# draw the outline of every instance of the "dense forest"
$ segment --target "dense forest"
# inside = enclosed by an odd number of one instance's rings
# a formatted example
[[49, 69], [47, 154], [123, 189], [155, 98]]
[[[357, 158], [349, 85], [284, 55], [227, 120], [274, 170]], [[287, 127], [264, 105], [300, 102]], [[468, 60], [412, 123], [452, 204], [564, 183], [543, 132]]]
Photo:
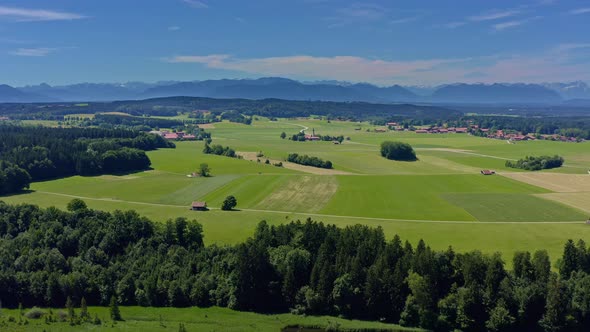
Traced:
[[174, 144], [166, 141], [162, 137], [125, 129], [73, 128], [55, 128], [0, 125], [0, 154], [4, 166], [0, 167], [0, 179], [5, 178], [8, 171], [13, 172], [14, 165], [29, 174], [32, 181], [37, 181], [52, 178], [74, 175], [93, 175], [147, 169], [151, 163], [144, 151], [153, 150], [159, 148], [172, 148]]
[[432, 250], [423, 240], [414, 246], [396, 236], [387, 241], [381, 229], [358, 225], [341, 228], [310, 220], [273, 226], [261, 221], [251, 239], [234, 246], [204, 246], [202, 228], [197, 222], [179, 218], [162, 223], [154, 223], [133, 211], [109, 213], [88, 209], [83, 201], [73, 200], [68, 206], [68, 212], [52, 208], [44, 209], [31, 205], [10, 206], [0, 202], [0, 299], [4, 307], [35, 306], [64, 307], [69, 296], [76, 307], [84, 297], [89, 305], [108, 305], [113, 295], [121, 305], [160, 306], [220, 306], [249, 311], [340, 315], [344, 317], [392, 322], [444, 331], [459, 329], [466, 331], [586, 331], [590, 325], [590, 251], [583, 241], [565, 243], [563, 256], [558, 260], [558, 273], [552, 271], [546, 251], [517, 252], [512, 259], [512, 270], [508, 271], [500, 254], [487, 255], [477, 251], [458, 253], [451, 248], [443, 251]]

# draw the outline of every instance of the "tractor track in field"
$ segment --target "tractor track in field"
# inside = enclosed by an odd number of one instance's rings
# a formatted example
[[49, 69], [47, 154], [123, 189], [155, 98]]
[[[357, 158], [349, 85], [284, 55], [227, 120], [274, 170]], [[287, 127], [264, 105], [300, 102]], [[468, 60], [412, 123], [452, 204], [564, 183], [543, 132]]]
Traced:
[[[427, 220], [405, 219], [383, 218], [373, 217], [351, 216], [325, 214], [288, 211], [269, 210], [257, 209], [238, 209], [238, 211], [253, 212], [284, 214], [288, 214], [304, 216], [338, 218], [342, 218], [359, 220], [380, 221], [400, 222], [423, 223], [454, 224], [468, 224], [472, 225], [485, 224], [583, 224], [585, 221], [538, 221], [520, 222], [500, 221], [496, 222], [490, 221], [462, 221], [440, 220]], [[188, 206], [184, 205], [178, 205], [130, 201], [111, 198], [96, 198], [60, 193], [41, 191], [36, 191], [34, 192], [46, 194], [89, 200], [142, 205], [180, 208], [188, 209]], [[209, 207], [210, 210], [220, 210], [220, 208], [215, 208]]]

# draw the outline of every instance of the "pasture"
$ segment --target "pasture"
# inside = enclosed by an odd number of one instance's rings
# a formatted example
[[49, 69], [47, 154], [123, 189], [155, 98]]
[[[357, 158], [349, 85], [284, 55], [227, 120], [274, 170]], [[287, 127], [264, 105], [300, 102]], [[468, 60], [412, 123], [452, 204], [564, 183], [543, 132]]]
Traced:
[[[444, 249], [451, 246], [460, 251], [477, 249], [487, 252], [502, 252], [507, 262], [515, 251], [545, 249], [554, 257], [560, 255], [566, 239], [590, 238], [590, 226], [584, 224], [588, 214], [590, 143], [570, 143], [543, 141], [523, 142], [508, 145], [505, 141], [474, 137], [464, 134], [418, 134], [411, 132], [376, 132], [371, 124], [307, 119], [282, 119], [272, 122], [260, 117], [250, 125], [222, 122], [207, 130], [212, 133], [213, 142], [250, 154], [262, 151], [265, 157], [259, 159], [284, 160], [289, 153], [306, 154], [333, 161], [335, 172], [315, 174], [304, 169], [280, 167], [259, 163], [253, 158], [238, 159], [202, 154], [203, 142], [177, 142], [177, 149], [165, 149], [149, 152], [153, 170], [122, 176], [74, 177], [31, 184], [30, 192], [0, 198], [9, 203], [27, 203], [63, 207], [74, 197], [82, 198], [93, 208], [108, 210], [133, 209], [159, 222], [179, 216], [197, 219], [204, 227], [206, 243], [237, 243], [252, 235], [255, 225], [262, 220], [277, 224], [296, 219], [310, 218], [342, 226], [360, 223], [382, 228], [389, 239], [395, 234], [416, 243], [421, 237], [435, 249]], [[504, 162], [529, 155], [560, 154], [567, 160], [564, 167], [534, 174], [504, 167]], [[387, 160], [379, 155], [379, 144], [386, 140], [399, 140], [409, 143], [415, 148], [419, 160], [415, 162], [399, 162]], [[279, 137], [282, 131], [289, 137], [303, 129], [323, 135], [341, 135], [351, 138], [338, 145], [329, 142], [297, 142]], [[212, 176], [207, 178], [189, 178], [185, 175], [196, 171], [201, 162], [211, 166]], [[227, 195], [234, 195], [238, 201], [237, 211], [229, 212], [220, 211], [221, 202]], [[190, 202], [205, 200], [212, 209], [206, 212], [189, 211]], [[498, 175], [486, 176], [478, 174], [481, 169], [497, 170]]]
[[[209, 308], [181, 308], [131, 307], [120, 307], [123, 321], [113, 323], [109, 317], [108, 307], [89, 307], [88, 312], [93, 319], [96, 315], [102, 322], [101, 326], [90, 323], [72, 326], [67, 322], [45, 323], [44, 319], [27, 319], [28, 325], [24, 326], [17, 323], [21, 313], [17, 310], [2, 309], [0, 319], [2, 330], [7, 332], [26, 331], [142, 331], [178, 331], [181, 322], [188, 331], [243, 331], [276, 332], [289, 325], [299, 325], [328, 327], [328, 326], [352, 329], [387, 329], [393, 331], [418, 331], [418, 329], [403, 328], [397, 325], [374, 322], [351, 320], [325, 316], [320, 317], [286, 314], [269, 315], [246, 312], [239, 312], [224, 308], [213, 307]], [[16, 322], [8, 323], [9, 316], [14, 318]], [[52, 309], [56, 313], [66, 309]], [[46, 313], [49, 309], [43, 309]]]

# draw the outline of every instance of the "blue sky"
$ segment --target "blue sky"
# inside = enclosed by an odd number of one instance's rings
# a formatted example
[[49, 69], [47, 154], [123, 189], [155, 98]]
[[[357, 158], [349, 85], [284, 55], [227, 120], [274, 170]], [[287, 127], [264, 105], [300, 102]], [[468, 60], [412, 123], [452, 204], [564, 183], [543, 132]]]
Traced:
[[454, 82], [519, 82], [590, 81], [590, 1], [541, 0], [519, 1], [450, 0], [380, 1], [282, 0], [110, 0], [92, 1], [70, 0], [1, 0], [0, 5], [0, 82], [17, 86], [42, 83], [63, 84], [82, 82], [109, 82], [210, 79], [279, 76], [305, 80], [342, 80], [374, 83], [379, 85], [398, 84], [429, 85]]

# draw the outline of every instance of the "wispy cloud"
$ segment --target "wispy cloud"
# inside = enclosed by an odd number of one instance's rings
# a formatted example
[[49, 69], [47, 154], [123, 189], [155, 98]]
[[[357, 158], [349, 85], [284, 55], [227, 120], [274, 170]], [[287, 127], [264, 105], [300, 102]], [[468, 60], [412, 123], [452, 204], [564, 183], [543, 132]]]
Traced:
[[438, 59], [403, 61], [397, 61], [374, 59], [352, 56], [317, 57], [306, 55], [243, 59], [224, 54], [216, 54], [212, 55], [190, 55], [174, 56], [164, 60], [173, 63], [195, 63], [204, 65], [209, 68], [236, 71], [253, 74], [313, 78], [317, 79], [326, 78], [341, 80], [383, 82], [391, 81], [395, 77], [417, 75], [421, 75], [442, 65], [462, 62], [466, 59]]
[[[461, 20], [453, 21], [445, 24], [439, 25], [445, 28], [451, 29], [455, 29], [459, 27], [464, 26], [470, 23], [476, 23], [480, 22], [493, 21], [516, 16], [522, 13], [522, 9], [507, 9], [505, 10], [497, 10], [489, 11], [475, 15], [469, 16]], [[516, 21], [506, 22], [507, 23], [511, 23], [516, 25]]]
[[181, 27], [179, 26], [170, 26], [166, 29], [169, 31], [177, 31], [181, 29]]
[[370, 3], [354, 3], [346, 7], [337, 9], [335, 15], [327, 18], [330, 23], [329, 27], [337, 27], [351, 24], [367, 22], [374, 22], [383, 19], [388, 11], [387, 9], [379, 5]]
[[390, 60], [341, 55], [337, 56], [320, 56], [302, 55], [256, 58], [242, 58], [224, 54], [200, 55], [181, 55], [162, 59], [170, 63], [198, 64], [213, 69], [232, 71], [258, 76], [264, 75], [290, 77], [300, 79], [328, 79], [385, 84], [401, 83], [408, 84], [436, 84], [455, 81], [474, 82], [532, 82], [586, 80], [590, 77], [590, 44], [586, 43], [559, 44], [551, 48], [524, 54], [497, 54], [468, 58], [460, 58], [409, 60]]
[[47, 10], [41, 9], [27, 9], [23, 8], [11, 7], [0, 6], [0, 18], [22, 22], [31, 21], [49, 21], [70, 20], [74, 20], [86, 18], [86, 16], [80, 14], [67, 12]]
[[511, 28], [517, 27], [523, 25], [532, 21], [537, 20], [543, 18], [542, 16], [537, 16], [529, 18], [520, 20], [516, 20], [504, 22], [499, 23], [492, 25], [492, 28], [497, 31], [502, 31]]
[[415, 15], [417, 16], [412, 16], [394, 19], [390, 20], [389, 23], [394, 24], [400, 24], [412, 22], [417, 20], [422, 16], [418, 15]]
[[522, 12], [519, 10], [510, 9], [512, 10], [496, 11], [490, 12], [478, 15], [468, 17], [468, 20], [477, 22], [482, 21], [498, 20], [499, 19], [510, 17], [520, 14]]
[[577, 15], [586, 14], [590, 13], [590, 7], [586, 7], [584, 8], [580, 8], [569, 11], [569, 14], [573, 15]]
[[467, 23], [463, 21], [453, 21], [455, 22], [451, 22], [441, 25], [446, 28], [453, 29], [466, 25]]
[[557, 52], [566, 52], [578, 50], [583, 49], [590, 49], [590, 43], [564, 43], [566, 44], [561, 44], [557, 46], [554, 50]]
[[209, 7], [205, 2], [197, 0], [181, 0], [185, 3], [194, 8], [204, 9]]
[[58, 50], [56, 49], [58, 48], [20, 48], [10, 53], [13, 55], [19, 56], [34, 57], [43, 57], [48, 55]]

